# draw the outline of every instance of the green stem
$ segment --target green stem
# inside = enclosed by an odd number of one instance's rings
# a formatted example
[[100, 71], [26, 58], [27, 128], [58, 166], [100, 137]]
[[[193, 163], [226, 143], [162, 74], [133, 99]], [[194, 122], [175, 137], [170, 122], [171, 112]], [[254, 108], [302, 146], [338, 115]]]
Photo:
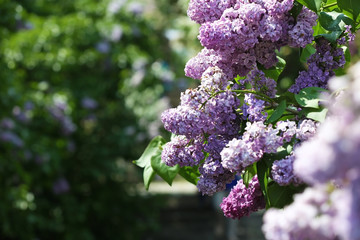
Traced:
[[230, 90], [233, 92], [242, 94], [249, 93], [254, 94], [266, 101], [271, 103], [275, 102], [275, 101], [266, 95], [261, 93], [259, 93], [253, 90]]
[[324, 6], [322, 9], [324, 9], [337, 5], [337, 2], [335, 2]]

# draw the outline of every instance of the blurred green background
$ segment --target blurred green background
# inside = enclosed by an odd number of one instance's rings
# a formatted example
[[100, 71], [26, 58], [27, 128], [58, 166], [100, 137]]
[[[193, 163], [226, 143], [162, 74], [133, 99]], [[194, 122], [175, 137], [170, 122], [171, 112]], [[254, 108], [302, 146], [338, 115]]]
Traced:
[[151, 0], [138, 1], [122, 0], [0, 0], [0, 239], [143, 239], [146, 234], [156, 230], [156, 216], [161, 204], [157, 199], [139, 195], [136, 185], [142, 181], [141, 169], [137, 169], [131, 162], [140, 156], [150, 138], [161, 133], [162, 126], [159, 118], [160, 112], [176, 103], [179, 90], [184, 90], [188, 85], [188, 81], [184, 76], [183, 70], [187, 59], [194, 55], [199, 48], [196, 38], [198, 26], [190, 22], [186, 15], [187, 1]]

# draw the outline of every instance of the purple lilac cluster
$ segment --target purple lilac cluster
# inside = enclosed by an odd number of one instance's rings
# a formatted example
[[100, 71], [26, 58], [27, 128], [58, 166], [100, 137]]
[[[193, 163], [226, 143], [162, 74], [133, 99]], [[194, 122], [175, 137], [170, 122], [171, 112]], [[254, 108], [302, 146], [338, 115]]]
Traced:
[[351, 42], [355, 40], [356, 35], [353, 33], [352, 33], [351, 29], [351, 25], [345, 25], [345, 29], [344, 34], [346, 35], [337, 40], [338, 44], [343, 45], [344, 45], [348, 42]]
[[303, 182], [294, 174], [293, 167], [293, 163], [295, 158], [294, 155], [290, 155], [284, 159], [274, 161], [271, 172], [272, 178], [275, 182], [277, 182], [280, 186], [291, 185], [289, 184], [298, 185]]
[[338, 68], [343, 67], [345, 63], [345, 59], [344, 54], [342, 48], [338, 48], [327, 40], [323, 38], [317, 39], [316, 49], [316, 53], [310, 56], [307, 62], [308, 69], [300, 72], [298, 77], [295, 81], [295, 84], [290, 87], [289, 91], [294, 93], [298, 93], [302, 89], [308, 87], [319, 87], [327, 89], [328, 80], [335, 75], [334, 70]]
[[[264, 225], [263, 229], [267, 239], [360, 239], [360, 209], [359, 205], [360, 193], [360, 163], [359, 158], [360, 150], [360, 99], [359, 95], [360, 87], [360, 62], [349, 71], [349, 76], [330, 79], [329, 89], [335, 91], [334, 86], [347, 88], [340, 94], [329, 95], [329, 116], [317, 130], [314, 136], [303, 143], [295, 150], [294, 171], [296, 175], [311, 186], [301, 195], [295, 197], [295, 201], [283, 210], [269, 210], [264, 217]], [[344, 86], [338, 85], [342, 83]]]
[[240, 0], [191, 0], [188, 9], [188, 14], [191, 19], [201, 24], [198, 38], [204, 49], [187, 63], [185, 70], [187, 76], [199, 80], [202, 74], [208, 67], [217, 66], [222, 69], [228, 79], [234, 79], [237, 75], [244, 76], [255, 67], [258, 62], [266, 68], [270, 68], [276, 64], [277, 60], [275, 51], [281, 47], [290, 44], [294, 47], [301, 47], [305, 46], [313, 41], [313, 32], [312, 27], [315, 26], [317, 15], [304, 7], [296, 19], [291, 16], [290, 11], [293, 6], [293, 0], [258, 0], [254, 1]]
[[9, 118], [5, 117], [7, 118], [3, 118], [0, 122], [0, 141], [9, 143], [14, 146], [20, 148], [24, 146], [24, 144], [23, 140], [19, 137], [17, 133], [14, 132], [15, 124], [13, 120]]
[[[250, 85], [252, 90], [265, 95], [271, 98], [275, 97], [276, 91], [276, 83], [272, 78], [267, 78], [263, 72], [256, 68], [250, 72], [245, 79], [240, 80], [239, 83], [242, 86]], [[259, 121], [265, 121], [267, 117], [267, 113], [264, 108], [270, 104], [263, 100], [259, 97], [254, 94], [250, 93], [249, 94], [245, 94], [244, 99], [244, 103], [242, 107], [243, 120], [247, 120], [246, 119], [252, 122]]]
[[66, 113], [68, 106], [67, 104], [62, 102], [58, 102], [48, 108], [48, 111], [53, 119], [60, 123], [62, 131], [62, 133], [66, 136], [70, 135], [76, 131], [77, 127], [70, 117]]
[[248, 187], [245, 186], [242, 179], [238, 181], [238, 182], [232, 189], [229, 195], [225, 198], [223, 200], [220, 206], [225, 216], [234, 219], [239, 219], [244, 216], [248, 216], [251, 213], [259, 210], [265, 208], [265, 200], [263, 196], [257, 176], [255, 176], [249, 183]]
[[184, 136], [175, 136], [172, 140], [164, 145], [161, 157], [164, 162], [169, 166], [174, 166], [177, 164], [182, 167], [185, 166], [193, 166], [199, 164], [204, 157], [202, 150], [202, 146], [201, 141], [197, 141], [191, 142]]

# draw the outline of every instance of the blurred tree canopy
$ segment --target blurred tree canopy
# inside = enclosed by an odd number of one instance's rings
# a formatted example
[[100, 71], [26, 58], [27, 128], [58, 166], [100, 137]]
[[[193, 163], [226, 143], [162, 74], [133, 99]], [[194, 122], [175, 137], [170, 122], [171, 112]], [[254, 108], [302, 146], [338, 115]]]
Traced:
[[182, 79], [186, 59], [195, 53], [185, 48], [189, 43], [195, 45], [195, 31], [187, 21], [179, 21], [177, 15], [185, 16], [186, 1], [139, 1], [117, 0], [107, 1], [87, 0], [0, 0], [0, 176], [0, 239], [138, 239], [149, 229], [152, 219], [151, 205], [157, 204], [138, 196], [132, 184], [137, 181], [137, 172], [128, 167], [129, 160], [136, 159], [143, 150], [149, 138], [159, 134], [161, 124], [158, 119], [160, 112], [169, 107], [169, 95], [176, 87], [186, 85], [186, 79]]

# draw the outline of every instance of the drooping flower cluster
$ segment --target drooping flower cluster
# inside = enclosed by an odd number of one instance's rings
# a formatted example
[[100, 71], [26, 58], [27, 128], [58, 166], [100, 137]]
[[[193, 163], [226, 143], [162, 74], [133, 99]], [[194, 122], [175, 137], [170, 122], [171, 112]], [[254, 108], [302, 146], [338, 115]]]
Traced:
[[317, 42], [316, 47], [316, 53], [310, 56], [307, 62], [309, 68], [305, 71], [301, 71], [298, 77], [295, 81], [295, 84], [290, 87], [289, 91], [294, 93], [298, 93], [302, 89], [308, 87], [319, 87], [327, 89], [328, 80], [335, 75], [334, 70], [338, 68], [343, 67], [345, 63], [345, 59], [344, 54], [342, 48], [337, 48], [327, 40], [323, 38], [319, 38]]
[[[360, 87], [360, 62], [351, 69], [350, 76], [332, 79], [330, 83], [330, 90], [337, 90], [340, 82], [348, 89], [329, 102], [329, 109], [330, 115], [318, 129], [316, 134], [295, 150], [294, 170], [295, 174], [308, 184], [313, 185], [305, 193], [295, 198], [294, 202], [282, 211], [276, 210], [268, 211], [265, 216], [264, 232], [268, 239], [289, 239], [293, 238], [302, 239], [360, 239], [359, 225], [360, 221], [359, 201], [360, 197], [360, 163], [359, 158], [360, 150], [360, 99], [359, 95]], [[299, 223], [299, 219], [304, 219], [309, 223], [303, 222]], [[296, 221], [290, 220], [296, 216]], [[340, 189], [333, 189], [338, 185]], [[302, 213], [296, 211], [301, 208]], [[305, 212], [309, 216], [304, 216]]]
[[217, 66], [222, 69], [228, 79], [232, 79], [238, 75], [244, 76], [259, 63], [266, 68], [270, 68], [276, 64], [277, 60], [275, 51], [282, 46], [289, 44], [294, 47], [303, 47], [313, 41], [313, 31], [312, 27], [316, 24], [317, 15], [311, 11], [304, 7], [295, 20], [291, 14], [290, 11], [293, 6], [293, 0], [286, 0], [282, 1], [272, 0], [242, 1], [228, 0], [191, 0], [189, 4], [188, 14], [191, 19], [201, 24], [198, 37], [204, 49], [195, 57], [188, 62], [185, 68], [185, 72], [188, 77], [199, 79], [204, 71], [209, 67], [213, 66]]
[[265, 201], [262, 194], [259, 182], [256, 175], [249, 183], [249, 187], [246, 187], [242, 180], [239, 180], [237, 184], [232, 189], [229, 195], [225, 198], [223, 200], [220, 206], [225, 216], [234, 219], [239, 219], [244, 216], [248, 216], [251, 213], [259, 210], [260, 209], [265, 208]]

